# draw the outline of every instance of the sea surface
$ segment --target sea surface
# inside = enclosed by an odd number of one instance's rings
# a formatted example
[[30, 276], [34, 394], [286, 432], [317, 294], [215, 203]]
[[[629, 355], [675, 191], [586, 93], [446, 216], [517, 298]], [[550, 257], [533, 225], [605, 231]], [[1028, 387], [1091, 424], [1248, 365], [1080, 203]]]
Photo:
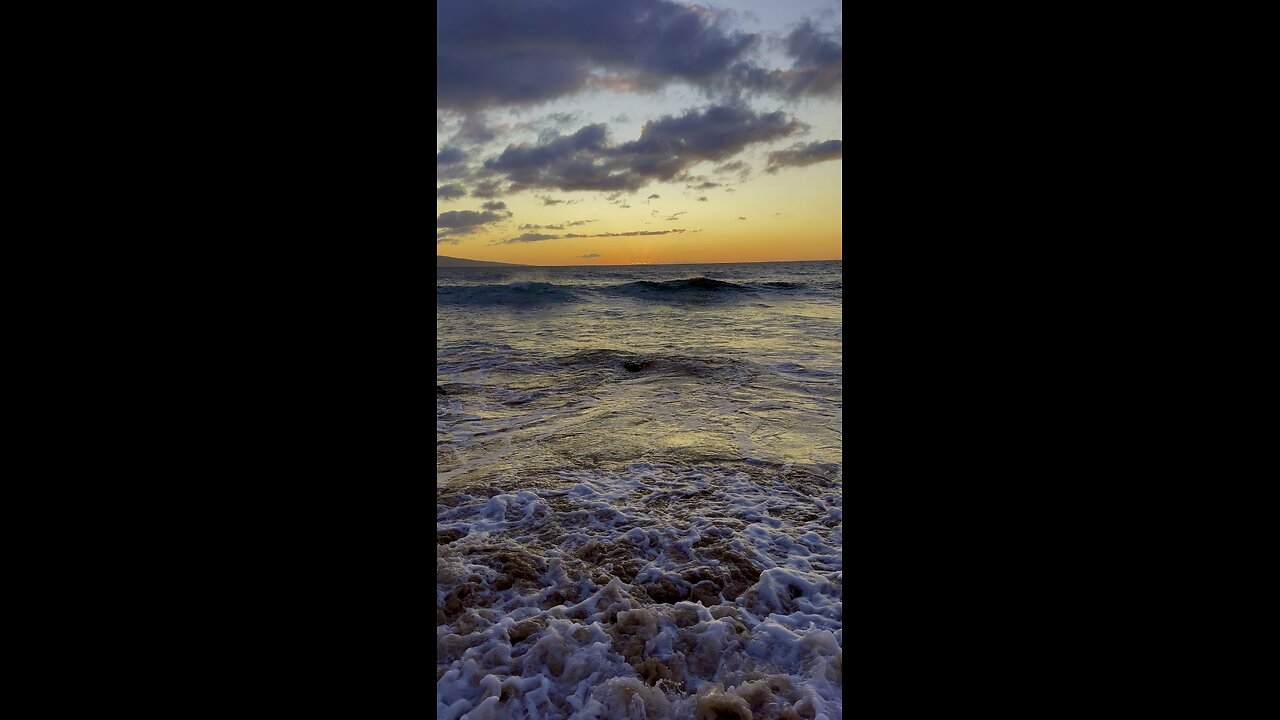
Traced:
[[842, 262], [437, 269], [437, 718], [701, 719], [840, 718], [842, 713]]

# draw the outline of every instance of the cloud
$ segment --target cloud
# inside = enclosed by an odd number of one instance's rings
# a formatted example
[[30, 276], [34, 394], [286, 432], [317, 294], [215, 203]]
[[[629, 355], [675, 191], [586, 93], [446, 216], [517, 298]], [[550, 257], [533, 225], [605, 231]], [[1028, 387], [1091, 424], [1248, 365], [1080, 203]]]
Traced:
[[437, 153], [437, 181], [452, 179], [460, 179], [466, 177], [468, 173], [466, 162], [466, 155], [460, 148], [446, 146]]
[[472, 110], [503, 105], [535, 104], [597, 86], [648, 91], [678, 80], [707, 88], [717, 83], [732, 66], [743, 63], [746, 53], [759, 43], [759, 35], [727, 30], [713, 11], [668, 0], [559, 0], [553, 3], [534, 3], [523, 0], [441, 0], [437, 5], [437, 108]]
[[701, 111], [690, 110], [679, 116], [666, 116], [645, 125], [638, 140], [620, 146], [615, 154], [630, 161], [631, 171], [661, 179], [669, 179], [699, 161], [727, 159], [751, 144], [772, 141], [789, 135], [806, 127], [781, 111], [759, 114], [742, 105], [712, 105]]
[[537, 132], [540, 137], [545, 134], [558, 135], [558, 129], [568, 127], [581, 119], [581, 113], [573, 112], [553, 112], [533, 120], [518, 123], [513, 127], [518, 130], [533, 131]]
[[752, 144], [770, 142], [808, 128], [781, 111], [761, 114], [739, 105], [713, 105], [701, 110], [690, 110], [679, 116], [664, 116], [645, 125], [638, 139], [617, 145], [609, 144], [604, 124], [587, 125], [570, 135], [535, 144], [510, 145], [498, 156], [485, 160], [484, 167], [489, 171], [502, 173], [508, 181], [522, 187], [543, 187], [569, 191], [635, 191], [652, 181], [666, 181], [684, 175], [687, 169], [700, 162], [725, 160]]
[[507, 209], [505, 202], [499, 201], [491, 201], [489, 202], [485, 202], [482, 206], [485, 210], [494, 211], [502, 211]]
[[481, 145], [496, 139], [502, 131], [506, 130], [506, 126], [491, 127], [483, 113], [475, 112], [466, 114], [458, 131], [450, 138], [450, 142], [471, 145]]
[[656, 199], [660, 199], [660, 195], [658, 194], [650, 194], [647, 199], [649, 200]]
[[590, 253], [582, 255], [576, 257], [583, 258], [590, 258], [601, 257], [601, 255], [597, 253]]
[[550, 187], [562, 190], [598, 190], [613, 191], [635, 189], [627, 177], [612, 173], [611, 168], [599, 162], [607, 156], [606, 127], [603, 123], [585, 126], [572, 134], [536, 144], [509, 145], [499, 156], [485, 161], [485, 168], [505, 174], [509, 181], [529, 186]]
[[453, 229], [475, 227], [480, 225], [499, 221], [507, 218], [511, 214], [503, 215], [489, 211], [481, 212], [465, 210], [445, 212], [437, 217], [437, 228], [449, 228]]
[[495, 244], [506, 244], [523, 243], [540, 241], [559, 238], [559, 235], [531, 233], [526, 233], [518, 237], [509, 239]]
[[741, 220], [745, 220], [748, 218], [741, 216], [739, 216], [738, 219]]
[[825, 161], [842, 159], [842, 140], [829, 140], [824, 142], [798, 143], [784, 150], [769, 153], [766, 172], [775, 173], [783, 167], [799, 167]]
[[552, 225], [526, 224], [519, 225], [521, 230], [534, 230], [545, 229], [562, 230], [568, 227], [582, 226], [597, 221], [596, 219], [587, 220], [569, 221], [560, 224]]
[[500, 196], [506, 192], [500, 188], [502, 181], [498, 180], [492, 181], [484, 181], [478, 182], [472, 190], [472, 196], [482, 198], [492, 198]]
[[458, 244], [459, 240], [456, 236], [472, 234], [483, 225], [498, 222], [511, 217], [512, 212], [499, 213], [487, 210], [482, 212], [467, 210], [461, 211], [451, 211], [440, 214], [437, 218], [437, 244], [444, 243]]
[[738, 179], [744, 182], [750, 178], [752, 168], [749, 164], [741, 160], [736, 160], [732, 162], [717, 166], [714, 170], [717, 173], [737, 173]]
[[437, 200], [451, 201], [466, 196], [466, 189], [460, 184], [448, 184], [437, 188]]
[[543, 202], [543, 206], [552, 206], [560, 204], [576, 204], [578, 200], [565, 200], [555, 199], [548, 196], [536, 195], [535, 197]]
[[608, 233], [586, 234], [569, 233], [562, 235], [555, 235], [532, 233], [526, 233], [520, 236], [494, 242], [493, 245], [498, 245], [535, 242], [563, 238], [595, 238], [618, 237], [651, 236], [685, 232], [684, 228], [658, 231], [631, 231], [619, 233]]
[[723, 185], [720, 183], [713, 182], [707, 181], [709, 182], [704, 182], [696, 186], [690, 185], [686, 186], [687, 188], [692, 189], [711, 189], [720, 187]]
[[463, 162], [466, 158], [465, 153], [460, 149], [453, 147], [444, 147], [441, 151], [437, 153], [437, 165], [449, 165]]
[[832, 33], [823, 33], [810, 19], [806, 19], [786, 37], [786, 50], [797, 61], [792, 69], [788, 94], [794, 96], [810, 94], [816, 95], [840, 93], [842, 85], [842, 28], [838, 28]]
[[707, 202], [708, 198], [705, 196], [701, 196], [697, 198], [697, 201], [702, 202]]
[[654, 231], [632, 231], [620, 233], [580, 234], [567, 234], [562, 237], [569, 238], [589, 238], [612, 237], [622, 237], [645, 236], [662, 235], [674, 233], [684, 233], [685, 229], [670, 229], [672, 230]]
[[761, 68], [746, 62], [735, 63], [727, 72], [721, 86], [728, 90], [776, 94], [792, 98], [807, 96], [840, 96], [842, 92], [842, 27], [830, 33], [823, 32], [807, 17], [783, 39], [786, 53], [793, 59], [792, 67], [786, 70]]

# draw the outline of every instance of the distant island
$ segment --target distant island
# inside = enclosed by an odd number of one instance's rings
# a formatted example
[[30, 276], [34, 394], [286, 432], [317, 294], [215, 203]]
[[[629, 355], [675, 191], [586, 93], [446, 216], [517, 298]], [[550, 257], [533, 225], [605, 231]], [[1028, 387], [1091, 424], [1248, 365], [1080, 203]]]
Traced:
[[437, 267], [474, 267], [497, 266], [522, 267], [529, 267], [526, 265], [485, 261], [481, 261], [437, 255]]

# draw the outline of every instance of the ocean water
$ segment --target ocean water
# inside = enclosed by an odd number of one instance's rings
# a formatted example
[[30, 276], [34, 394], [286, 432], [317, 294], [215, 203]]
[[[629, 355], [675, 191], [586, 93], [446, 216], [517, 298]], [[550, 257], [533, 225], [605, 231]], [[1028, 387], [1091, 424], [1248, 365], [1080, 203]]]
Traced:
[[437, 718], [709, 719], [840, 718], [842, 713], [842, 307], [842, 262], [539, 268], [437, 268]]

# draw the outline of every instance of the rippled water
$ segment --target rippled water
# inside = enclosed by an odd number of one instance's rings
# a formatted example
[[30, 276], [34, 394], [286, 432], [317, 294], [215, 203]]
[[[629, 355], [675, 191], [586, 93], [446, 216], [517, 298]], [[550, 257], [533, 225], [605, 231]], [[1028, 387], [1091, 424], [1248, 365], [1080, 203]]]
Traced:
[[437, 718], [838, 718], [842, 707], [841, 262], [569, 268], [437, 269]]

